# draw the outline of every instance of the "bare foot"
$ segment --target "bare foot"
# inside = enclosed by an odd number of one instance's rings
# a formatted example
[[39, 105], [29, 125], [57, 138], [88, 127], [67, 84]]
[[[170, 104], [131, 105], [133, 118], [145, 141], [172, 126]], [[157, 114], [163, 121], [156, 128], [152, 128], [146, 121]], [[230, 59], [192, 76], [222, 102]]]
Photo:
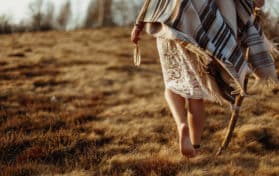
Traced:
[[179, 138], [180, 152], [185, 156], [189, 158], [192, 158], [196, 156], [196, 152], [191, 142], [189, 135], [189, 130], [186, 124], [181, 125], [178, 129], [179, 133]]

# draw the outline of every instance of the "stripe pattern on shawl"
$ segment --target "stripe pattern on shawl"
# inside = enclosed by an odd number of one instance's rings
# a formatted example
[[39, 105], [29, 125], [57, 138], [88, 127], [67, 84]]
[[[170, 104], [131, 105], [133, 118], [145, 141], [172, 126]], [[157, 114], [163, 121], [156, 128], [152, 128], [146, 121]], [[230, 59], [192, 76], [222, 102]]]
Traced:
[[[245, 76], [252, 71], [260, 78], [277, 80], [274, 62], [264, 42], [264, 36], [261, 29], [255, 21], [253, 14], [253, 4], [248, 0], [235, 0], [236, 10], [238, 21], [238, 31], [239, 37], [233, 30], [231, 24], [223, 17], [214, 0], [149, 0], [147, 10], [143, 21], [149, 24], [147, 32], [157, 37], [162, 37], [171, 39], [184, 41], [196, 45], [212, 57], [222, 66], [224, 74], [227, 74], [226, 78], [222, 78], [224, 82], [235, 90], [234, 93], [239, 93], [245, 96], [244, 85]], [[245, 59], [243, 52], [244, 48], [249, 48], [249, 55], [248, 63]]]
[[251, 1], [243, 0], [237, 0], [236, 3], [236, 7], [238, 10], [238, 19], [239, 37], [241, 41], [241, 46], [244, 48], [249, 48], [248, 63], [250, 63], [253, 70], [257, 77], [261, 78], [268, 79], [268, 76], [275, 80], [277, 76], [275, 72], [274, 59], [273, 59], [265, 42], [265, 36], [261, 27], [253, 14], [253, 5]]

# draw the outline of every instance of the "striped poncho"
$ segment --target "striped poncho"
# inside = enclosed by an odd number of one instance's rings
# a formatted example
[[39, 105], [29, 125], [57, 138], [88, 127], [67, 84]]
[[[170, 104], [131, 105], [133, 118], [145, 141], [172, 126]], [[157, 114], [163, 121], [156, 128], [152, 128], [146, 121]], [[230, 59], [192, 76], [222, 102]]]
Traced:
[[203, 73], [200, 74], [206, 79], [203, 79], [203, 85], [221, 102], [233, 103], [236, 95], [246, 95], [244, 84], [246, 76], [251, 73], [259, 80], [271, 80], [274, 82], [278, 82], [273, 58], [270, 53], [262, 30], [256, 21], [253, 13], [254, 9], [253, 4], [251, 0], [233, 0], [234, 7], [228, 7], [225, 3], [217, 4], [215, 0], [146, 0], [137, 19], [137, 22], [144, 22], [145, 26], [146, 32], [156, 37], [160, 37], [173, 40], [183, 43], [187, 49], [198, 54]]

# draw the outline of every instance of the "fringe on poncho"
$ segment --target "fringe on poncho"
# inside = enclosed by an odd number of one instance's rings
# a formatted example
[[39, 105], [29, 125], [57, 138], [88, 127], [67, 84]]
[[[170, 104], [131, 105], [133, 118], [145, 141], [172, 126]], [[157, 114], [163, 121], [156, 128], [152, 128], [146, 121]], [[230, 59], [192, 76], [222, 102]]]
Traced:
[[253, 2], [250, 0], [232, 0], [233, 6], [229, 7], [224, 3], [216, 4], [216, 0], [145, 0], [144, 4], [138, 17], [136, 22], [144, 22], [145, 26], [146, 32], [154, 36], [177, 41], [185, 45], [185, 48], [193, 52], [198, 56], [196, 61], [200, 76], [200, 81], [215, 98], [217, 102], [233, 104], [235, 100], [236, 95], [247, 95], [244, 86], [247, 75], [251, 73], [261, 82], [278, 83], [274, 62], [266, 42], [265, 36], [260, 26], [255, 19]]

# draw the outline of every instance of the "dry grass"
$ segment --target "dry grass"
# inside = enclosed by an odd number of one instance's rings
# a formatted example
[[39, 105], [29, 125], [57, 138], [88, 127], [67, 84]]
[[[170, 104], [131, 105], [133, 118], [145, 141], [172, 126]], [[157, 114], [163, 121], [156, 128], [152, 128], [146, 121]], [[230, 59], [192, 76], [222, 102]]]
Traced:
[[129, 28], [116, 28], [112, 29], [82, 30], [71, 32], [53, 32], [17, 34], [2, 36], [0, 46], [0, 110], [0, 175], [71, 175], [75, 176], [100, 175], [198, 175], [279, 175], [279, 153], [279, 108], [279, 100], [278, 89], [262, 92], [255, 96], [246, 99], [233, 140], [228, 150], [220, 157], [213, 156], [221, 143], [230, 113], [227, 108], [210, 102], [206, 102], [207, 122], [203, 137], [202, 148], [198, 157], [190, 160], [184, 158], [179, 154], [177, 134], [173, 120], [163, 96], [164, 87], [158, 57], [153, 39], [145, 36], [142, 48], [144, 61], [140, 68], [135, 68], [132, 64], [132, 46], [129, 42]]

